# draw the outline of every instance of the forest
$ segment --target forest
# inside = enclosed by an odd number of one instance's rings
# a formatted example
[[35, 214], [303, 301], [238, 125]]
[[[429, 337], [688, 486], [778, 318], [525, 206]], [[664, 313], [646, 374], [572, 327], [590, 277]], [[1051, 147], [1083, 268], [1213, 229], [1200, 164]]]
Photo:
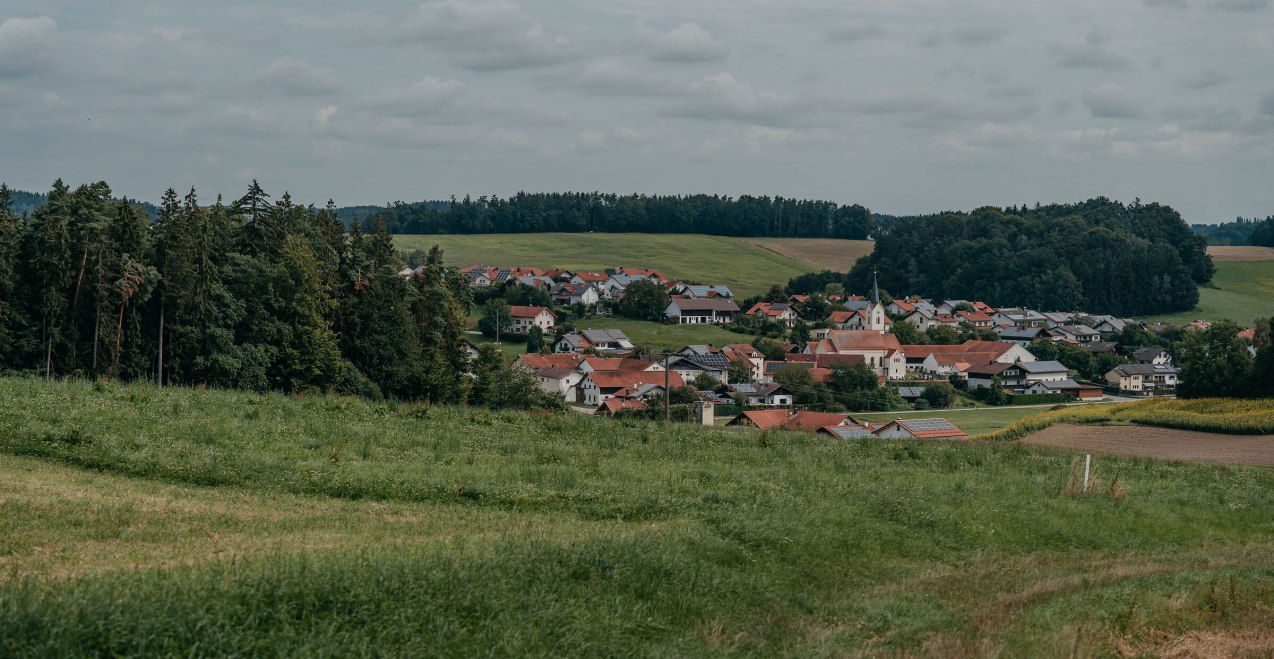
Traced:
[[[869, 290], [875, 272], [882, 287], [893, 293], [945, 299], [982, 299], [1000, 307], [1020, 305], [1043, 310], [1083, 311], [1128, 316], [1147, 315], [1193, 309], [1198, 301], [1198, 285], [1210, 282], [1214, 268], [1206, 252], [1206, 239], [1194, 234], [1174, 209], [1155, 203], [1122, 204], [1102, 197], [1079, 203], [1002, 209], [987, 207], [968, 212], [949, 212], [934, 216], [899, 218], [878, 236], [873, 253], [859, 260], [841, 281], [847, 290]], [[788, 283], [790, 292], [807, 292], [801, 288], [817, 290], [839, 276], [829, 273]]]
[[1209, 224], [1196, 224], [1190, 226], [1192, 230], [1206, 239], [1209, 245], [1226, 246], [1245, 246], [1249, 245], [1274, 247], [1274, 214], [1264, 219], [1238, 217], [1232, 222], [1221, 223], [1213, 225]]
[[432, 250], [423, 269], [409, 279], [397, 273], [402, 264], [383, 221], [368, 235], [357, 226], [347, 233], [331, 202], [323, 209], [294, 204], [287, 193], [275, 201], [254, 182], [239, 200], [201, 205], [194, 189], [181, 198], [170, 188], [165, 194], [152, 224], [144, 207], [113, 198], [106, 182], [86, 184], [72, 190], [59, 180], [31, 215], [16, 214], [8, 188], [0, 184], [0, 371], [34, 372], [44, 376], [148, 380], [158, 384], [302, 392], [324, 392], [445, 403], [469, 403], [495, 407], [538, 408], [561, 405], [543, 395], [526, 371], [509, 366], [493, 348], [480, 349], [475, 360], [465, 339], [468, 284], [443, 269], [441, 251]]
[[348, 224], [376, 216], [383, 217], [392, 234], [447, 234], [587, 232], [691, 233], [730, 236], [816, 237], [865, 239], [877, 228], [870, 211], [861, 205], [839, 205], [833, 202], [746, 195], [735, 198], [713, 195], [621, 195], [601, 193], [518, 193], [508, 198], [490, 197], [452, 199], [448, 202], [394, 203], [373, 212], [373, 206], [338, 210]]

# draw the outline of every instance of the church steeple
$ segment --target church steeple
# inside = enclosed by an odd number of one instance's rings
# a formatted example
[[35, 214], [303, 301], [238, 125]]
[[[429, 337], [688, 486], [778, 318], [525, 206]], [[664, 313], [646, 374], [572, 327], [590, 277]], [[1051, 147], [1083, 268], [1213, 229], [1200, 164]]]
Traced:
[[880, 304], [880, 300], [879, 289], [875, 270], [873, 270], [873, 281], [872, 300], [873, 306]]

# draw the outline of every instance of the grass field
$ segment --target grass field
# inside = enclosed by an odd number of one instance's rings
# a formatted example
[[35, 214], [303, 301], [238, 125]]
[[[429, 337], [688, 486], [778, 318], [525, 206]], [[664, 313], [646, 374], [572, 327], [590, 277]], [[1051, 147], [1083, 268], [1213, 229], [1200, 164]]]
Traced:
[[1243, 326], [1250, 327], [1257, 316], [1274, 316], [1274, 260], [1247, 260], [1243, 261], [1217, 261], [1212, 287], [1200, 287], [1200, 301], [1195, 311], [1152, 317], [1154, 321], [1180, 324], [1200, 320], [1213, 321], [1223, 319], [1231, 319]]
[[1071, 456], [1004, 443], [842, 442], [808, 434], [617, 423], [576, 415], [538, 417], [476, 410], [379, 405], [354, 400], [10, 379], [0, 379], [0, 657], [172, 655], [401, 656], [805, 655], [810, 656], [1095, 656], [1130, 650], [1149, 654], [1205, 630], [1213, 648], [1274, 641], [1267, 623], [1274, 611], [1274, 471], [1103, 458], [1098, 482], [1118, 482], [1087, 496], [1066, 495]]
[[763, 293], [773, 284], [782, 285], [795, 276], [818, 268], [732, 238], [689, 234], [542, 233], [536, 234], [450, 235], [398, 235], [394, 240], [401, 249], [427, 249], [436, 244], [443, 248], [445, 263], [457, 267], [474, 264], [598, 270], [618, 266], [659, 268], [668, 276], [686, 280], [729, 285], [739, 298]]
[[1070, 423], [1086, 424], [1107, 423], [1135, 424], [1202, 432], [1236, 434], [1274, 435], [1274, 399], [1153, 399], [1120, 405], [1070, 406], [1025, 417], [984, 438], [998, 440], [1015, 440], [1055, 424]]

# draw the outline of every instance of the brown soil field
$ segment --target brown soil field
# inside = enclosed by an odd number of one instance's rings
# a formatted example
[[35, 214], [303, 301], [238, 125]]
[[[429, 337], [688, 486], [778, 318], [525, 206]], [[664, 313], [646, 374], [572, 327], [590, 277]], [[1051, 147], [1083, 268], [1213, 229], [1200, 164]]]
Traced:
[[830, 270], [840, 272], [847, 272], [857, 259], [870, 253], [874, 248], [874, 241], [858, 240], [831, 239], [781, 238], [738, 238], [738, 240], [756, 245], [785, 257], [807, 264], [818, 270]]
[[1274, 466], [1274, 435], [1229, 435], [1140, 426], [1084, 425], [1058, 424], [1022, 439], [1023, 443], [1097, 453], [1185, 461]]
[[1207, 251], [1214, 261], [1241, 261], [1264, 260], [1274, 260], [1274, 249], [1268, 247], [1246, 246], [1209, 246]]

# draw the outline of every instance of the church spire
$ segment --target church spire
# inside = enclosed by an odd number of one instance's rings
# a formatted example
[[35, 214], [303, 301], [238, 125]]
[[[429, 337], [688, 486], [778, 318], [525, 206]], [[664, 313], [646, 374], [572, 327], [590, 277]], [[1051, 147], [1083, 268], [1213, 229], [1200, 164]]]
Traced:
[[873, 305], [880, 305], [880, 297], [878, 284], [875, 270], [873, 270], [873, 284], [872, 299]]

